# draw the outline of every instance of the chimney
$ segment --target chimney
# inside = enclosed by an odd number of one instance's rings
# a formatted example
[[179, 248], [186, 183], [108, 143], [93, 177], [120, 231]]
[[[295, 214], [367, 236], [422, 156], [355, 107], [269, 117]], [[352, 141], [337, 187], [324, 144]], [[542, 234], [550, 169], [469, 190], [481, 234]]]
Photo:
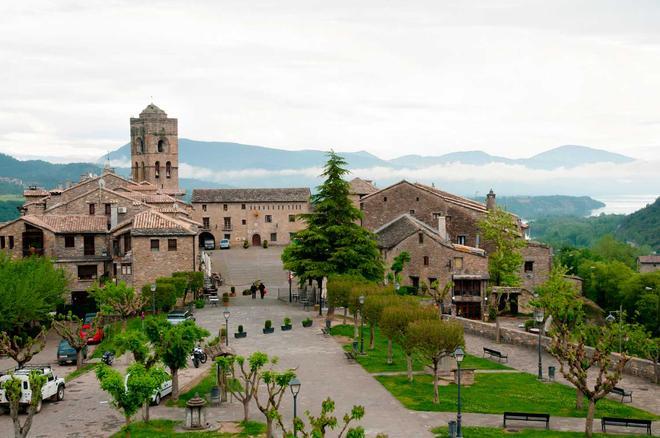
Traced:
[[492, 189], [492, 187], [486, 197], [486, 206], [488, 211], [494, 211], [496, 207], [496, 196]]
[[438, 216], [438, 232], [440, 235], [445, 241], [448, 240], [447, 230], [446, 221], [446, 217], [444, 216]]
[[110, 223], [110, 227], [111, 229], [115, 227], [118, 223], [118, 207], [116, 204], [112, 204], [111, 207]]

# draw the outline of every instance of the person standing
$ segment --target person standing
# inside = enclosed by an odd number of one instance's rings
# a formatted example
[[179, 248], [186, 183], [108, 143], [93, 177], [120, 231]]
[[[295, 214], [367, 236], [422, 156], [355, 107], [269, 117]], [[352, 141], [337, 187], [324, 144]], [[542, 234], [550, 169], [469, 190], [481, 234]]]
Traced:
[[260, 283], [258, 288], [259, 290], [261, 299], [263, 300], [266, 292], [266, 288], [262, 281]]
[[257, 286], [253, 283], [250, 288], [252, 299], [256, 299]]

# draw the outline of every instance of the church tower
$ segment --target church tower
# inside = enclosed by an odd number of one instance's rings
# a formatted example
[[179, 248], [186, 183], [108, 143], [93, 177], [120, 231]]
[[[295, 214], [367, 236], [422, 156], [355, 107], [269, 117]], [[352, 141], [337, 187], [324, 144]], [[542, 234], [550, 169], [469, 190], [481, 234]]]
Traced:
[[130, 118], [131, 148], [132, 178], [137, 182], [147, 181], [157, 187], [161, 192], [175, 196], [179, 196], [185, 194], [179, 189], [178, 172], [178, 122], [176, 118], [168, 118], [165, 112], [152, 103], [147, 106], [140, 114], [138, 118]]

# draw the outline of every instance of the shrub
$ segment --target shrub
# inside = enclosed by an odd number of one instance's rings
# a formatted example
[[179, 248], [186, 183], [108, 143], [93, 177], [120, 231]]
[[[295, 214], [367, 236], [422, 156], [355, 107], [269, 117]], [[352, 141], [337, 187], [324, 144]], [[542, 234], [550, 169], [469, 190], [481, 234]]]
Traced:
[[242, 291], [242, 295], [245, 296], [251, 295], [251, 293], [250, 289], [245, 289]]
[[535, 326], [535, 322], [533, 319], [529, 319], [525, 321], [524, 326], [525, 331], [528, 331]]
[[222, 296], [222, 301], [225, 302], [229, 302], [229, 293], [225, 292], [224, 292]]
[[220, 337], [215, 337], [210, 341], [208, 342], [208, 346], [211, 347], [219, 344], [220, 342]]
[[283, 325], [287, 326], [291, 325], [291, 321], [292, 322], [290, 318], [289, 317], [285, 317], [283, 321]]
[[265, 323], [265, 328], [270, 329], [272, 326], [272, 321], [270, 320], [266, 320]]
[[312, 319], [308, 317], [309, 318], [307, 318], [302, 321], [303, 323], [308, 324], [312, 322]]
[[235, 293], [235, 286], [231, 286], [230, 289], [230, 290], [232, 294]]
[[262, 247], [265, 248], [263, 249], [268, 248], [268, 242], [267, 240], [263, 240], [262, 245]]
[[201, 299], [197, 299], [196, 301], [195, 299], [195, 307], [198, 309], [204, 308], [205, 306], [205, 300]]
[[[177, 296], [174, 285], [170, 282], [163, 282], [158, 279], [156, 283], [156, 290], [153, 296], [153, 300], [155, 303], [156, 310], [164, 311], [166, 312], [171, 310], [176, 303]], [[144, 299], [146, 308], [151, 308], [152, 300], [151, 284], [147, 284], [142, 287], [142, 295]]]
[[219, 338], [225, 338], [227, 334], [226, 332], [226, 328], [224, 327], [223, 326], [220, 330], [219, 334]]
[[243, 248], [247, 249], [250, 246], [247, 240], [244, 240], [243, 243]]
[[497, 317], [497, 308], [494, 306], [489, 306], [488, 311], [488, 315], [489, 321], [495, 321]]
[[238, 328], [238, 333], [242, 333], [244, 332], [244, 328], [243, 325], [239, 325]]
[[417, 289], [411, 286], [400, 286], [399, 290], [396, 292], [400, 295], [417, 295]]

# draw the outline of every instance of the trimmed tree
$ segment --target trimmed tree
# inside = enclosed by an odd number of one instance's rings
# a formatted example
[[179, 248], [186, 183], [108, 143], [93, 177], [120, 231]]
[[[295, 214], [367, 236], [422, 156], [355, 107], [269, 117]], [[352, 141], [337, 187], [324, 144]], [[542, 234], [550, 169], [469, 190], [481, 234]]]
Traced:
[[400, 274], [405, 267], [405, 265], [411, 261], [411, 257], [409, 253], [404, 251], [394, 257], [393, 262], [390, 269], [393, 273], [393, 279], [396, 284], [400, 284]]
[[134, 288], [128, 286], [123, 280], [116, 284], [109, 282], [102, 286], [96, 285], [89, 289], [89, 293], [93, 297], [103, 313], [110, 314], [118, 314], [122, 320], [124, 324], [129, 318], [138, 314], [146, 303], [146, 297], [136, 293]]
[[45, 329], [49, 324], [51, 319], [49, 313], [55, 310], [57, 306], [63, 302], [63, 298], [67, 290], [67, 279], [64, 270], [55, 268], [51, 260], [44, 257], [30, 257], [18, 259], [12, 259], [4, 252], [0, 251], [0, 354], [6, 354], [17, 362], [20, 368], [44, 347]]
[[[414, 350], [414, 345], [408, 335], [408, 330], [410, 323], [420, 320], [430, 320], [437, 319], [437, 314], [434, 308], [417, 305], [400, 305], [402, 306], [387, 307], [383, 310], [380, 322], [380, 328], [384, 335], [391, 341], [396, 342], [400, 345], [406, 358], [407, 370], [407, 375], [409, 382], [413, 382], [412, 365], [412, 357]], [[388, 364], [392, 362], [391, 351], [389, 351]]]
[[77, 369], [81, 369], [83, 361], [82, 350], [87, 346], [87, 338], [80, 335], [84, 321], [69, 312], [69, 315], [59, 315], [52, 323], [53, 328], [63, 339], [67, 341], [72, 348], [76, 351], [76, 363]]
[[[351, 274], [358, 275], [370, 280], [377, 281], [383, 278], [384, 269], [374, 234], [357, 224], [362, 215], [349, 198], [349, 184], [343, 179], [349, 172], [346, 168], [347, 163], [343, 158], [331, 151], [322, 175], [325, 179], [311, 199], [312, 212], [300, 216], [307, 225], [305, 229], [297, 232], [295, 238], [283, 251], [282, 258], [285, 269], [294, 272], [301, 281], [316, 280], [321, 290], [323, 278], [335, 274]], [[335, 309], [329, 305], [328, 314], [332, 315]]]
[[[618, 334], [625, 324], [596, 326], [586, 319], [582, 298], [572, 285], [562, 277], [567, 270], [559, 265], [551, 272], [549, 280], [537, 289], [539, 297], [534, 304], [545, 309], [552, 317], [552, 325], [548, 334], [551, 338], [549, 352], [559, 361], [561, 374], [588, 400], [588, 406], [585, 429], [586, 436], [591, 437], [593, 433], [593, 420], [597, 402], [608, 394], [621, 378], [622, 372], [629, 358], [624, 351], [615, 363], [611, 353], [615, 350], [618, 340]], [[596, 381], [588, 380], [588, 371], [595, 368]], [[593, 353], [587, 350], [587, 339], [594, 339]]]
[[165, 365], [169, 368], [172, 380], [172, 399], [177, 400], [179, 395], [178, 374], [179, 370], [187, 367], [188, 359], [193, 349], [198, 342], [210, 334], [208, 331], [198, 326], [192, 321], [187, 321], [174, 325], [164, 320], [153, 318], [149, 318], [145, 323], [145, 332], [154, 346], [155, 353]]
[[215, 359], [221, 366], [224, 372], [229, 374], [227, 381], [227, 390], [243, 404], [244, 422], [249, 421], [249, 407], [251, 402], [258, 390], [260, 381], [260, 375], [262, 368], [269, 363], [269, 358], [265, 353], [259, 352], [255, 352], [247, 358], [240, 356], [222, 356]]
[[365, 278], [347, 275], [332, 275], [327, 282], [327, 298], [328, 306], [335, 307], [344, 307], [343, 324], [346, 324], [347, 314], [350, 304], [351, 292], [354, 286], [365, 282]]
[[494, 211], [489, 211], [486, 217], [479, 222], [478, 226], [487, 242], [493, 246], [494, 250], [490, 251], [488, 256], [490, 280], [493, 285], [500, 286], [520, 286], [519, 272], [523, 262], [523, 258], [519, 250], [527, 245], [522, 237], [514, 216], [497, 207]]
[[30, 372], [28, 379], [31, 392], [30, 402], [27, 411], [27, 416], [22, 426], [19, 417], [20, 401], [23, 389], [22, 380], [18, 379], [11, 375], [9, 379], [3, 382], [0, 387], [4, 390], [5, 397], [9, 403], [9, 411], [14, 427], [14, 434], [15, 438], [23, 438], [27, 437], [31, 427], [34, 415], [40, 410], [42, 401], [42, 390], [43, 386], [46, 382], [46, 376], [35, 370]]
[[[381, 293], [374, 293], [366, 295], [363, 311], [365, 319], [369, 325], [370, 334], [369, 341], [369, 349], [373, 350], [375, 345], [375, 328], [380, 322], [384, 308], [402, 304], [406, 302], [410, 303], [410, 301], [404, 300], [400, 297], [394, 294], [394, 290], [391, 288], [384, 288], [384, 287], [380, 289]], [[388, 351], [390, 347], [388, 344]]]
[[[335, 402], [329, 397], [321, 403], [321, 411], [318, 417], [312, 416], [309, 410], [305, 412], [310, 424], [310, 431], [305, 431], [304, 421], [299, 417], [294, 418], [294, 428], [297, 435], [305, 438], [316, 437], [321, 438], [325, 437], [328, 430], [333, 430], [339, 426], [339, 422], [337, 418], [334, 414], [335, 408]], [[337, 437], [342, 438], [345, 432], [349, 438], [364, 438], [365, 434], [364, 429], [360, 426], [348, 429], [351, 422], [360, 420], [364, 417], [365, 411], [364, 407], [359, 405], [354, 405], [349, 413], [347, 413], [342, 417], [343, 423]], [[287, 431], [280, 420], [280, 427], [284, 433], [284, 436], [289, 437], [293, 435]]]
[[125, 419], [125, 423], [124, 432], [126, 437], [130, 437], [130, 427], [131, 420], [140, 407], [150, 400], [154, 393], [168, 378], [167, 374], [159, 367], [154, 367], [150, 369], [146, 369], [142, 364], [136, 363], [128, 367], [126, 376], [122, 375], [120, 372], [104, 364], [100, 364], [96, 369], [96, 375], [100, 383], [101, 388], [109, 394], [112, 398], [112, 405], [122, 413]]
[[427, 363], [431, 363], [433, 368], [434, 382], [434, 403], [439, 403], [438, 384], [438, 377], [439, 365], [442, 359], [451, 355], [457, 347], [465, 345], [463, 327], [460, 323], [453, 321], [431, 320], [421, 320], [410, 323], [408, 330], [408, 336], [415, 352]]
[[264, 384], [266, 390], [264, 395], [260, 396], [258, 390], [254, 396], [255, 401], [259, 409], [265, 417], [267, 426], [266, 435], [267, 438], [274, 438], [274, 433], [273, 422], [277, 421], [281, 426], [282, 422], [279, 410], [282, 400], [288, 389], [290, 382], [296, 377], [293, 369], [289, 369], [284, 371], [278, 371], [270, 369], [261, 372], [259, 380]]

